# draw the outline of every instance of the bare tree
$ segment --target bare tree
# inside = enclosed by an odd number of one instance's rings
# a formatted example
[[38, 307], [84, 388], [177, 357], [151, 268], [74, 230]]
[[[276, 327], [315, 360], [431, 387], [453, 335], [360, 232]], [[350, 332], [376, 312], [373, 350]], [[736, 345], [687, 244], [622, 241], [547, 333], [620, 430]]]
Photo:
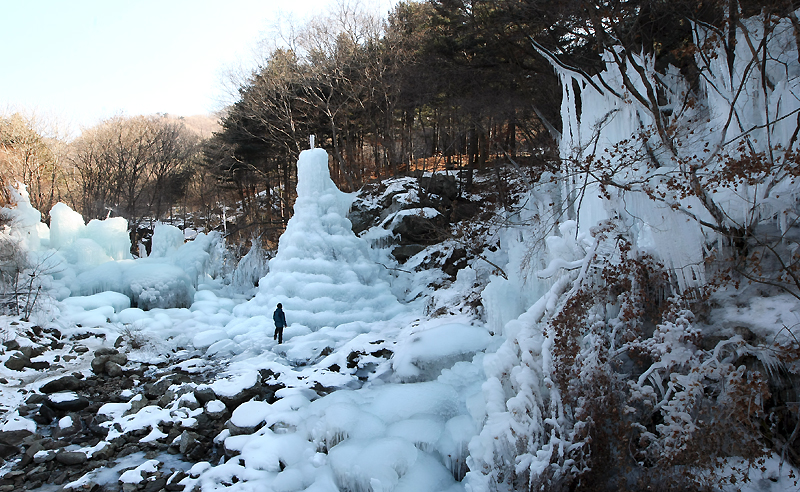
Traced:
[[191, 164], [198, 154], [198, 137], [186, 129], [180, 121], [157, 116], [138, 116], [134, 117], [115, 117], [85, 131], [72, 145], [71, 161], [75, 168], [79, 189], [74, 203], [87, 218], [103, 218], [112, 213], [122, 215], [131, 221], [134, 229], [144, 218], [159, 219], [168, 211], [168, 207], [179, 201], [184, 191]]

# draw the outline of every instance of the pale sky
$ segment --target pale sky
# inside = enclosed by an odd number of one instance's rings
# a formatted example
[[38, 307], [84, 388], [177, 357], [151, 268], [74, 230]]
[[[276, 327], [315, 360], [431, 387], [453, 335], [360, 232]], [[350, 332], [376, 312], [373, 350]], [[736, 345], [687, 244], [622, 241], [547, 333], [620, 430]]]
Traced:
[[224, 86], [224, 73], [235, 66], [251, 66], [257, 44], [280, 19], [290, 14], [299, 20], [326, 9], [335, 0], [0, 0], [0, 44], [3, 53], [0, 63], [0, 114], [20, 109], [54, 116], [73, 126], [90, 126], [105, 118], [120, 114], [128, 115], [162, 113], [186, 116], [214, 112], [228, 100]]

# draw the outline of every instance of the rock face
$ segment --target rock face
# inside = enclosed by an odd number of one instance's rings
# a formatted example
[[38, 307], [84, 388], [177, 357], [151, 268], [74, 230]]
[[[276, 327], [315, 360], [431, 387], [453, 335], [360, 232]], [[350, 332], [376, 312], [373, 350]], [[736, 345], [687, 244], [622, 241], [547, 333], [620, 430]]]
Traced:
[[416, 177], [398, 178], [377, 184], [366, 185], [361, 191], [351, 207], [348, 218], [353, 223], [353, 231], [359, 234], [371, 227], [379, 224], [393, 233], [397, 245], [392, 252], [393, 256], [402, 264], [427, 246], [439, 243], [447, 236], [454, 222], [470, 218], [479, 212], [480, 208], [479, 204], [459, 196], [458, 186], [454, 175], [435, 174], [425, 176], [420, 174]]

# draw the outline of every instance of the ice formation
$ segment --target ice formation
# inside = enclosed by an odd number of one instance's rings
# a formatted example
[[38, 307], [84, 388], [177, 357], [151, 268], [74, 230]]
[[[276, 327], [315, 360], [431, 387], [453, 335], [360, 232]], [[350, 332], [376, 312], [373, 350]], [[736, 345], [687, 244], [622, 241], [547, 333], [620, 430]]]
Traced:
[[282, 303], [288, 322], [315, 329], [325, 326], [336, 326], [354, 321], [369, 322], [390, 318], [402, 312], [403, 308], [391, 292], [381, 270], [369, 257], [367, 244], [354, 234], [346, 214], [352, 200], [351, 196], [340, 191], [330, 178], [327, 152], [322, 149], [311, 149], [301, 153], [298, 163], [297, 198], [294, 207], [294, 213], [280, 239], [277, 255], [268, 263], [269, 273], [259, 281], [259, 290], [255, 298], [235, 309], [235, 316], [270, 316], [278, 303]]

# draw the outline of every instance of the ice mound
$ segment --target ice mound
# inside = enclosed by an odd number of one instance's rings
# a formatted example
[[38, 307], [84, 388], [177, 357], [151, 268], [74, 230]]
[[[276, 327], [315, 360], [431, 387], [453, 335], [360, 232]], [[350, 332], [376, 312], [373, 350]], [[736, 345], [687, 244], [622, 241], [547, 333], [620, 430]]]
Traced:
[[269, 263], [269, 273], [260, 280], [258, 294], [251, 301], [236, 308], [234, 314], [241, 317], [270, 316], [278, 303], [282, 303], [289, 325], [298, 324], [313, 329], [356, 321], [370, 322], [392, 318], [403, 310], [386, 281], [382, 279], [381, 267], [369, 259], [367, 244], [352, 232], [351, 222], [345, 217], [352, 200], [351, 196], [340, 191], [330, 178], [327, 153], [322, 149], [311, 149], [301, 153], [298, 163], [297, 198], [294, 207], [294, 214], [280, 240], [277, 255]]
[[415, 333], [399, 340], [392, 361], [395, 376], [399, 381], [408, 382], [428, 380], [435, 378], [443, 369], [453, 366], [456, 362], [470, 360], [474, 354], [485, 349], [491, 343], [491, 337], [485, 328], [458, 323], [448, 323]]

